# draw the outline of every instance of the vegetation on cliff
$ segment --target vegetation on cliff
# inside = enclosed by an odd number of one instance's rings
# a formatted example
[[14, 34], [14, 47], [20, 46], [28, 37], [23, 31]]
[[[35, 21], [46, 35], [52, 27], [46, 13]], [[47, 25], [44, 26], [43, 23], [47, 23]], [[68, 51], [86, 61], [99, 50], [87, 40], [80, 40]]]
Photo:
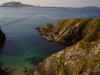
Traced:
[[100, 75], [100, 19], [98, 18], [85, 18], [83, 19], [67, 19], [59, 20], [56, 24], [49, 28], [42, 27], [38, 28], [39, 31], [47, 40], [54, 41], [66, 44], [66, 48], [59, 52], [52, 55], [42, 62], [36, 67], [35, 66], [33, 75]]

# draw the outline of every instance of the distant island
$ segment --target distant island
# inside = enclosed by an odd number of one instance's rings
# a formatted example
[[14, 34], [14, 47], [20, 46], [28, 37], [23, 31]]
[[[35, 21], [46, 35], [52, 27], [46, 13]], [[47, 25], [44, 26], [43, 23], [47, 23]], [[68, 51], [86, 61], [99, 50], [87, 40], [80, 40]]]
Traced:
[[0, 7], [39, 7], [37, 6], [31, 5], [20, 3], [22, 2], [9, 2], [2, 4]]
[[86, 6], [88, 7], [83, 7], [86, 8], [100, 8], [96, 6]]

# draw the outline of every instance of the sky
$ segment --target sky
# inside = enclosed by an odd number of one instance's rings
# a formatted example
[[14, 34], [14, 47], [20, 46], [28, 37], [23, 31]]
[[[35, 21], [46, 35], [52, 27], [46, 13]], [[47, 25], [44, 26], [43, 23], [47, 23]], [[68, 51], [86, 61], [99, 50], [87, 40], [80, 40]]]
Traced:
[[47, 6], [51, 6], [49, 7], [53, 6], [64, 7], [81, 7], [94, 6], [100, 7], [100, 0], [0, 0], [0, 4], [11, 1], [17, 1], [27, 4], [34, 5]]

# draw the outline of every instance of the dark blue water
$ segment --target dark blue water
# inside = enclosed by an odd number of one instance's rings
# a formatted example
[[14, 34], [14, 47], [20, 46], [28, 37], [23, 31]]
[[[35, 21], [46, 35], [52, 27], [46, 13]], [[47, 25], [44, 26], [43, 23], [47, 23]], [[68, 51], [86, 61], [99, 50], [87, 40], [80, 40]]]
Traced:
[[78, 8], [34, 8], [2, 8], [1, 6], [0, 11], [0, 26], [4, 33], [5, 33], [6, 37], [6, 41], [2, 50], [0, 50], [0, 60], [5, 66], [16, 67], [23, 67], [31, 65], [29, 61], [27, 59], [34, 57], [39, 58], [37, 57], [41, 58], [48, 57], [46, 56], [50, 55], [55, 52], [60, 50], [63, 46], [60, 45], [56, 43], [52, 43], [47, 41], [43, 39], [35, 29], [35, 28], [39, 26], [43, 26], [48, 23], [54, 24], [58, 20], [64, 18], [84, 18], [91, 17], [91, 18], [98, 17], [99, 19], [100, 15], [100, 8], [82, 8], [84, 9]]

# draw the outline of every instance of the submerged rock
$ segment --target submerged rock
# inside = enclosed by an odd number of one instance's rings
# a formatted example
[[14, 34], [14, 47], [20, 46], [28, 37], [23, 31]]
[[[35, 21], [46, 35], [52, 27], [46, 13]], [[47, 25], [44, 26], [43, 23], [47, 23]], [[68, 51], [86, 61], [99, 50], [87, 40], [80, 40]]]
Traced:
[[[58, 21], [57, 23], [53, 28], [49, 29], [48, 30], [52, 31], [50, 32], [45, 32], [45, 29], [39, 32], [42, 33], [44, 32], [46, 33], [41, 35], [45, 36], [47, 39], [47, 37], [52, 36], [52, 38], [50, 38], [50, 40], [59, 42], [64, 43], [66, 44], [66, 48], [61, 51], [54, 54], [53, 54], [49, 57], [34, 68], [34, 70], [33, 74], [36, 75], [100, 75], [100, 19], [96, 18], [97, 19], [93, 18], [95, 19], [66, 19]], [[45, 28], [43, 27], [44, 28], [39, 28], [41, 29]], [[49, 35], [46, 35], [47, 34]]]

